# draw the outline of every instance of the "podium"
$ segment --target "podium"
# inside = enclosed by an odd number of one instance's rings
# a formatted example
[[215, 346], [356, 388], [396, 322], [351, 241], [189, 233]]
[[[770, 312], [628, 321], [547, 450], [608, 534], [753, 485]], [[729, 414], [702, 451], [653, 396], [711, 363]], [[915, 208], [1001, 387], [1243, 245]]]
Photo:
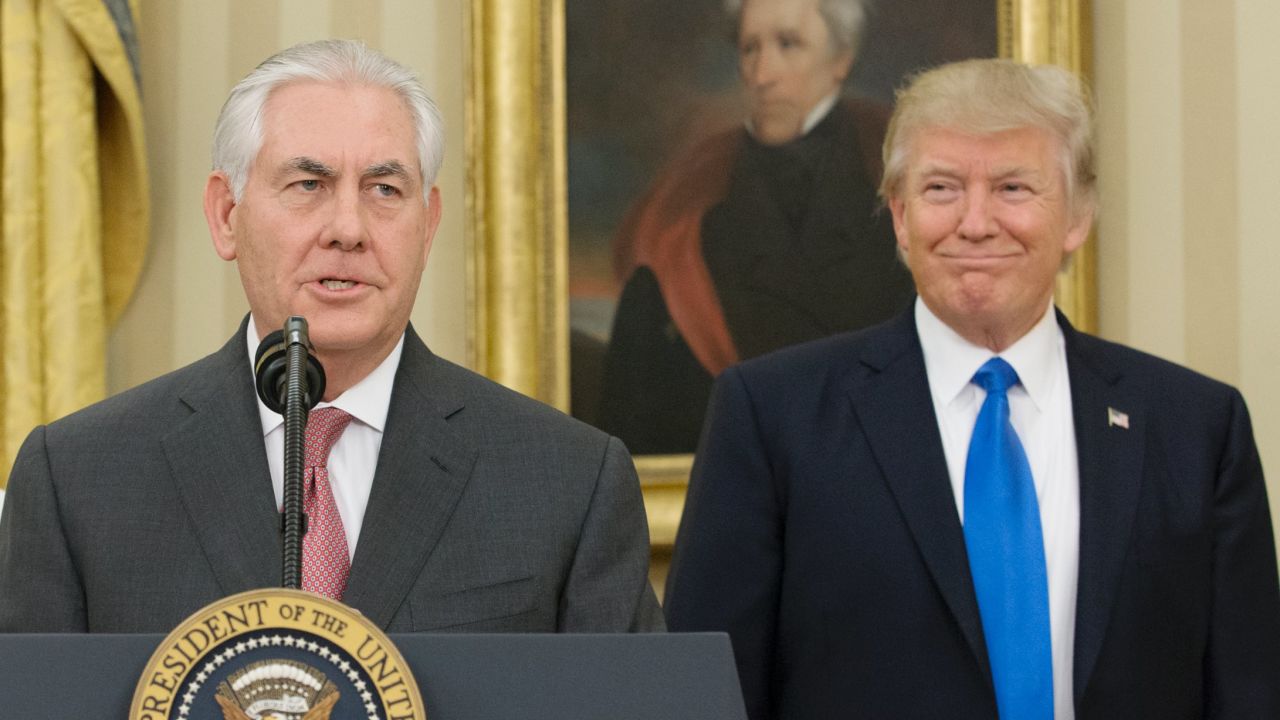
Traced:
[[[523, 720], [563, 720], [567, 718], [606, 718], [610, 720], [745, 720], [745, 712], [728, 636], [720, 633], [699, 634], [513, 635], [390, 634], [391, 638], [415, 674], [430, 720], [518, 719]], [[137, 679], [164, 635], [17, 635], [0, 635], [0, 711], [6, 717], [34, 720], [73, 717], [126, 718]]]

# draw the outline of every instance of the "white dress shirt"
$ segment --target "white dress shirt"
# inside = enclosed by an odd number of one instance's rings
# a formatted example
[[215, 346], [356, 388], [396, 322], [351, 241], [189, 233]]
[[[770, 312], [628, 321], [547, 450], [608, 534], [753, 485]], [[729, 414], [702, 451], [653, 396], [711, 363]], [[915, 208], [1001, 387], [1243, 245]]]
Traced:
[[[394, 378], [403, 351], [403, 336], [384, 361], [362, 380], [330, 402], [320, 402], [316, 408], [335, 406], [351, 415], [353, 419], [331, 449], [327, 464], [331, 486], [347, 539], [348, 554], [353, 559], [372, 485], [389, 407]], [[272, 411], [258, 398], [259, 413], [277, 508], [283, 504], [283, 447], [284, 437], [283, 416]], [[248, 326], [246, 339], [251, 364], [259, 344], [255, 321], [251, 315]]]
[[[1025, 335], [999, 355], [1017, 371], [1021, 383], [1008, 390], [1011, 421], [1028, 458], [1037, 495], [1043, 535], [1049, 591], [1055, 720], [1074, 720], [1073, 695], [1073, 659], [1079, 551], [1079, 482], [1078, 461], [1064, 339], [1051, 303], [1040, 321]], [[917, 297], [915, 317], [931, 393], [959, 517], [963, 523], [965, 469], [971, 434], [987, 392], [971, 382], [974, 373], [994, 355], [989, 349], [971, 344], [939, 319]]]

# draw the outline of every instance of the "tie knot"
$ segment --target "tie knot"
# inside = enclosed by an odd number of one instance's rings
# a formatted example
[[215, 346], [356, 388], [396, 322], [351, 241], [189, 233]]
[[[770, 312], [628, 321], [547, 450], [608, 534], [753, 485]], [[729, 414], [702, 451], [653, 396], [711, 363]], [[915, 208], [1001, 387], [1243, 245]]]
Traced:
[[308, 416], [305, 445], [305, 467], [322, 467], [327, 465], [327, 459], [332, 447], [353, 418], [350, 414], [336, 407], [327, 407], [311, 411]]
[[980, 386], [989, 394], [1004, 394], [1009, 387], [1018, 384], [1019, 380], [1017, 373], [1008, 362], [999, 357], [993, 357], [984, 364], [974, 375], [972, 382]]

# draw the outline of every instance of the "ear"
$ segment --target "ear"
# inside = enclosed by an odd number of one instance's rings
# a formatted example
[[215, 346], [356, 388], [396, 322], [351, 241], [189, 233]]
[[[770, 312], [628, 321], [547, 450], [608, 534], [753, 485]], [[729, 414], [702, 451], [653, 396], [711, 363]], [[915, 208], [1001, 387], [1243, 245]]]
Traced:
[[425, 240], [423, 248], [423, 261], [424, 267], [434, 238], [442, 216], [441, 199], [438, 186], [432, 186], [429, 192], [427, 200], [427, 214], [425, 230]]
[[888, 200], [888, 204], [893, 220], [893, 225], [898, 247], [903, 257], [906, 257], [909, 247], [909, 243], [905, 220], [905, 202], [900, 198], [891, 196]]
[[836, 58], [834, 63], [836, 85], [838, 86], [843, 83], [851, 71], [854, 58], [852, 51], [844, 50], [839, 53]]
[[229, 178], [222, 171], [215, 171], [209, 175], [204, 192], [204, 211], [215, 250], [222, 259], [230, 261], [236, 258], [236, 247], [234, 230], [232, 225], [233, 215], [236, 205]]
[[1091, 231], [1094, 215], [1092, 207], [1079, 212], [1079, 216], [1073, 220], [1073, 224], [1068, 228], [1063, 249], [1065, 255], [1071, 255], [1086, 242]]

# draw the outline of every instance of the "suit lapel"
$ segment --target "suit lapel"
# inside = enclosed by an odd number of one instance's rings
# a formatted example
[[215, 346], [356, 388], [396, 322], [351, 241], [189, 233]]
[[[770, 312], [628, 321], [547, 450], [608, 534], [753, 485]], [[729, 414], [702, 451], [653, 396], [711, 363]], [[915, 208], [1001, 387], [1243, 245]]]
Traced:
[[885, 338], [867, 343], [860, 370], [855, 372], [849, 381], [849, 396], [875, 456], [928, 569], [985, 675], [989, 676], [989, 666], [976, 598], [969, 572], [964, 539], [940, 437], [921, 350], [915, 328], [913, 311], [909, 309], [885, 328]]
[[462, 396], [440, 377], [439, 364], [410, 328], [406, 333], [404, 350], [396, 378], [378, 463], [344, 601], [359, 610], [380, 626], [386, 628], [413, 586], [445, 528], [470, 477], [477, 453], [475, 445], [448, 426], [447, 419], [465, 406]]
[[244, 339], [246, 330], [245, 323], [223, 348], [195, 369], [193, 382], [181, 393], [180, 399], [193, 413], [161, 441], [176, 487], [192, 527], [224, 595], [257, 587], [279, 586], [281, 577], [279, 518], [275, 505]]
[[[910, 310], [892, 322], [881, 341], [869, 344], [848, 384], [849, 396], [873, 451], [932, 577], [985, 673], [990, 671], [960, 523], [956, 510], [912, 314]], [[1108, 360], [1104, 343], [1076, 332], [1060, 315], [1066, 344], [1080, 476], [1080, 549], [1073, 687], [1079, 703], [1101, 650], [1131, 535], [1142, 473], [1146, 416], [1140, 392]], [[1109, 421], [1111, 410], [1125, 414], [1128, 428]]]
[[[1078, 333], [1060, 316], [1066, 343], [1080, 478], [1080, 532], [1076, 632], [1074, 654], [1074, 694], [1079, 703], [1100, 653], [1130, 539], [1141, 479], [1147, 420], [1140, 394], [1106, 358], [1106, 346], [1100, 341]], [[1125, 420], [1118, 424], [1113, 421], [1112, 412], [1124, 413]]]

